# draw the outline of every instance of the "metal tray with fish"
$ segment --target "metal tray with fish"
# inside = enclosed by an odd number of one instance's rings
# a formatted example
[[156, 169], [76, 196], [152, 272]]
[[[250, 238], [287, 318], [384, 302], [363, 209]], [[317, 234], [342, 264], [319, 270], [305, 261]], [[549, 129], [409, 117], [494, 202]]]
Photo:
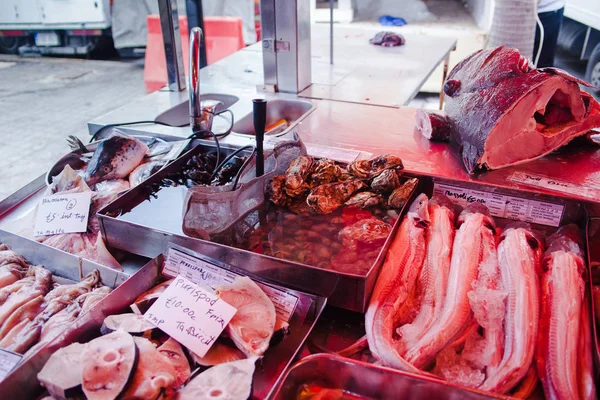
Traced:
[[[173, 242], [274, 281], [286, 286], [328, 297], [329, 304], [356, 311], [364, 311], [367, 302], [380, 266], [383, 262], [390, 240], [398, 225], [399, 218], [392, 218], [389, 227], [389, 232], [377, 243], [377, 247], [368, 254], [369, 260], [360, 271], [342, 271], [323, 267], [306, 261], [283, 258], [261, 250], [259, 246], [250, 247], [246, 244], [251, 241], [246, 234], [243, 241], [231, 245], [230, 236], [213, 237], [209, 240], [185, 235], [183, 227], [183, 209], [186, 187], [182, 185], [167, 187], [155, 190], [168, 176], [183, 168], [193, 153], [188, 153], [153, 176], [143, 184], [133, 189], [100, 211], [102, 231], [109, 245], [142, 256], [151, 257], [164, 250], [169, 242]], [[245, 227], [251, 227], [255, 233], [262, 224], [269, 225], [270, 229], [280, 230], [285, 226], [301, 226], [288, 220], [298, 217], [291, 212], [273, 211], [273, 207], [265, 202], [238, 220], [229, 232], [234, 236]], [[338, 233], [348, 221], [355, 222], [355, 214], [338, 209], [336, 213], [323, 216], [316, 215], [301, 221], [314, 232], [321, 230], [338, 240]], [[319, 239], [312, 239], [300, 232], [284, 235], [283, 240], [296, 238], [307, 244], [309, 240], [323, 247]], [[412, 187], [406, 195], [410, 201], [415, 191]], [[398, 210], [401, 217], [405, 211], [401, 206]], [[331, 256], [326, 264], [331, 263]], [[340, 250], [341, 246], [334, 249]]]
[[[75, 342], [84, 343], [99, 336], [101, 327], [106, 316], [130, 312], [130, 305], [141, 295], [166, 279], [161, 274], [163, 263], [163, 255], [159, 255], [116, 289], [89, 313], [75, 323], [68, 332], [57, 338], [32, 358], [30, 362], [17, 368], [0, 386], [1, 393], [10, 393], [15, 398], [33, 398], [41, 393], [43, 389], [38, 383], [37, 375], [53, 353], [59, 349]], [[253, 376], [252, 391], [252, 399], [263, 399], [268, 397], [281, 374], [287, 369], [302, 346], [320, 315], [327, 301], [323, 298], [279, 287], [283, 291], [297, 298], [297, 302], [289, 322], [289, 334], [279, 343], [269, 348], [257, 365]], [[242, 270], [214, 261], [214, 265], [232, 272], [248, 276], [257, 282], [266, 283], [273, 287], [277, 286]]]
[[[6, 331], [8, 322], [13, 324], [15, 329], [22, 324], [15, 325], [12, 321], [15, 312], [5, 319], [2, 346], [10, 349], [26, 355], [21, 360], [20, 365], [24, 366], [28, 364], [35, 354], [39, 351], [58, 333], [68, 330], [69, 324], [81, 315], [88, 307], [83, 305], [84, 298], [80, 303], [75, 299], [81, 295], [90, 292], [92, 288], [88, 284], [94, 287], [102, 285], [112, 289], [126, 281], [128, 275], [77, 257], [28, 239], [0, 230], [0, 243], [6, 246], [32, 266], [42, 266], [52, 274], [52, 282], [62, 285], [86, 281], [86, 286], [69, 293], [62, 292], [61, 302], [54, 304], [49, 300], [40, 306], [45, 308], [44, 313], [35, 313], [36, 301], [42, 297], [34, 298], [29, 302], [23, 303], [19, 310], [24, 307], [29, 307], [27, 311], [23, 309], [22, 313], [30, 313], [31, 329], [21, 329], [18, 340], [7, 340], [12, 336], [16, 336], [10, 331]], [[13, 287], [7, 283], [6, 266], [3, 264], [3, 276], [4, 288]], [[30, 333], [42, 327], [41, 331], [34, 337]], [[102, 297], [108, 291], [103, 288], [98, 294]], [[20, 279], [25, 279], [24, 270], [19, 273]], [[50, 293], [53, 287], [49, 287], [46, 294]], [[35, 290], [40, 290], [41, 284]], [[44, 296], [44, 292], [37, 292]], [[14, 276], [11, 282], [18, 277]], [[38, 278], [36, 271], [36, 283]], [[18, 279], [14, 284], [18, 284]]]
[[[87, 144], [83, 144], [76, 136], [69, 136], [69, 143], [73, 151], [60, 158], [48, 171], [46, 175], [46, 182], [49, 186], [52, 182], [52, 179], [62, 171], [66, 165], [70, 165], [75, 170], [83, 170], [87, 165], [86, 158], [90, 158], [97, 148], [105, 139]], [[156, 157], [165, 154], [171, 150], [172, 145], [163, 139], [142, 135], [129, 135], [131, 137], [139, 140], [149, 148], [149, 156]]]
[[[560, 243], [574, 243], [567, 241], [566, 232], [575, 225], [579, 232], [576, 246], [581, 250], [581, 259], [587, 259], [586, 269], [580, 264], [575, 270], [582, 273], [581, 279], [573, 278], [555, 280], [562, 282], [572, 281], [577, 283], [563, 287], [573, 293], [586, 294], [582, 297], [572, 296], [581, 306], [581, 326], [585, 326], [583, 321], [587, 316], [595, 327], [591, 329], [594, 334], [589, 350], [577, 352], [588, 356], [594, 360], [595, 368], [590, 370], [590, 376], [594, 376], [597, 383], [600, 376], [598, 346], [598, 303], [592, 305], [590, 293], [594, 292], [598, 295], [600, 255], [598, 251], [600, 240], [600, 219], [589, 216], [594, 213], [594, 205], [550, 195], [525, 192], [476, 184], [467, 185], [458, 182], [433, 178], [421, 177], [422, 188], [428, 196], [442, 194], [454, 199], [454, 203], [463, 207], [475, 203], [485, 203], [495, 220], [497, 232], [509, 232], [508, 225], [517, 221], [528, 222], [538, 240], [544, 238], [551, 251], [546, 250], [544, 264], [540, 266], [540, 271], [533, 271], [540, 276], [540, 290], [547, 295], [548, 289], [544, 289], [541, 282], [550, 282], [551, 272], [560, 269], [553, 264], [560, 255]], [[309, 350], [314, 353], [336, 353], [364, 361], [373, 362], [381, 359], [375, 346], [372, 352], [368, 344], [374, 342], [367, 336], [374, 331], [365, 315], [327, 308], [324, 312], [307, 343]], [[537, 377], [533, 376], [535, 385], [523, 386], [511, 394], [515, 396], [534, 390], [534, 399], [543, 396], [542, 385], [538, 385]], [[580, 349], [587, 345], [584, 340], [568, 342], [576, 343]], [[548, 295], [540, 304], [555, 304]], [[291, 398], [298, 393], [281, 392], [287, 394], [283, 398]], [[374, 293], [371, 303], [378, 307], [377, 298]], [[426, 371], [440, 374], [442, 370], [432, 371], [428, 365]], [[404, 332], [396, 325], [392, 325], [395, 332]], [[454, 387], [467, 389], [467, 387], [455, 382]], [[532, 248], [539, 248], [538, 242], [531, 242]], [[538, 337], [535, 333], [532, 340], [537, 343]], [[336, 384], [330, 388], [346, 388]], [[547, 309], [540, 312], [547, 316]], [[555, 236], [559, 230], [564, 233]], [[576, 253], [572, 246], [569, 251]], [[584, 287], [585, 291], [577, 292]], [[579, 338], [586, 337], [582, 333]], [[528, 382], [532, 382], [530, 374]], [[484, 297], [488, 301], [491, 297]], [[541, 324], [539, 330], [543, 329]]]
[[329, 398], [343, 400], [369, 400], [399, 398], [399, 397], [416, 400], [425, 399], [467, 399], [472, 400], [479, 399], [506, 398], [502, 396], [494, 396], [471, 389], [464, 389], [455, 385], [437, 379], [420, 376], [330, 354], [314, 354], [303, 359], [291, 367], [281, 378], [270, 399], [275, 400], [309, 399], [313, 396], [320, 398]]

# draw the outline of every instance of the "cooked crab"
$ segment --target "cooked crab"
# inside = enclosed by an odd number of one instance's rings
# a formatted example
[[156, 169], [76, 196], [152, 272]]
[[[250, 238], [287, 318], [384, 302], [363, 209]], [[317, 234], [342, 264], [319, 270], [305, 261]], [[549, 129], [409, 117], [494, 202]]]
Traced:
[[395, 170], [387, 169], [382, 172], [372, 180], [371, 187], [374, 192], [381, 193], [390, 193], [400, 185], [400, 181], [397, 173]]
[[400, 209], [398, 208], [402, 208], [407, 201], [416, 185], [418, 184], [418, 178], [411, 178], [405, 182], [391, 193], [388, 199], [388, 203], [390, 207]]
[[284, 175], [276, 175], [269, 180], [266, 187], [266, 195], [269, 200], [276, 205], [282, 207], [286, 205], [288, 199], [284, 190], [284, 186], [286, 178]]
[[363, 209], [377, 206], [384, 203], [383, 197], [379, 194], [371, 192], [361, 192], [353, 195], [349, 200], [345, 202], [345, 206], [352, 207], [357, 207]]
[[285, 190], [288, 196], [292, 197], [296, 197], [306, 192], [309, 188], [307, 182], [307, 178], [312, 171], [315, 163], [312, 157], [305, 155], [307, 156], [300, 156], [292, 161], [285, 173]]
[[392, 226], [376, 218], [367, 218], [359, 221], [341, 230], [338, 235], [347, 249], [352, 250], [356, 249], [358, 242], [371, 244], [380, 241], [385, 240], [392, 231]]
[[320, 214], [328, 214], [340, 207], [355, 193], [366, 186], [363, 182], [356, 179], [351, 179], [346, 181], [321, 185], [311, 191], [307, 198], [308, 205], [316, 212]]
[[355, 161], [348, 165], [347, 169], [350, 174], [360, 179], [370, 179], [378, 175], [383, 171], [387, 169], [402, 169], [403, 165], [400, 158], [392, 155], [386, 154], [388, 155], [382, 155], [370, 160], [361, 160]]

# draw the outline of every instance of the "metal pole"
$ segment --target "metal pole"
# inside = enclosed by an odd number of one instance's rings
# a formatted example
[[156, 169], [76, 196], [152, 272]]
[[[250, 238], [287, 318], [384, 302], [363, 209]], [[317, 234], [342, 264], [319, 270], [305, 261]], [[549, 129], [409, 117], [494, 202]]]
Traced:
[[173, 91], [182, 91], [186, 88], [184, 67], [183, 60], [179, 21], [176, 0], [158, 0], [159, 9], [163, 39], [166, 61], [169, 89]]
[[[204, 24], [203, 13], [202, 0], [186, 0], [186, 8], [188, 23], [188, 32], [191, 36], [191, 30], [195, 27], [200, 27], [203, 33], [205, 33]], [[200, 68], [207, 66], [207, 61], [205, 41], [203, 40], [200, 44]]]
[[333, 64], [333, 22], [334, 4], [334, 0], [330, 0], [330, 64]]

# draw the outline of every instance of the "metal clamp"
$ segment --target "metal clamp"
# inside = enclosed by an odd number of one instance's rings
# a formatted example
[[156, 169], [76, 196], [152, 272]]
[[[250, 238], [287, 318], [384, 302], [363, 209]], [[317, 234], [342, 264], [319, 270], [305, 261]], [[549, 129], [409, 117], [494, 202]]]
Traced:
[[290, 50], [290, 42], [288, 41], [281, 41], [268, 38], [270, 39], [264, 39], [262, 40], [263, 50], [265, 50], [273, 52], [289, 52]]

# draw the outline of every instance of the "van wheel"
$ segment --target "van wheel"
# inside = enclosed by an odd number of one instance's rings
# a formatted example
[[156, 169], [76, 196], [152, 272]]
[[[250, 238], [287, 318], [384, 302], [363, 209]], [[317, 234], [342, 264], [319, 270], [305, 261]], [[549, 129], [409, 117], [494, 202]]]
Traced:
[[18, 54], [18, 49], [24, 42], [21, 37], [13, 36], [0, 36], [0, 53], [7, 54]]
[[589, 82], [596, 87], [600, 87], [600, 43], [595, 46], [595, 47], [591, 55], [587, 65], [586, 71], [585, 80]]

